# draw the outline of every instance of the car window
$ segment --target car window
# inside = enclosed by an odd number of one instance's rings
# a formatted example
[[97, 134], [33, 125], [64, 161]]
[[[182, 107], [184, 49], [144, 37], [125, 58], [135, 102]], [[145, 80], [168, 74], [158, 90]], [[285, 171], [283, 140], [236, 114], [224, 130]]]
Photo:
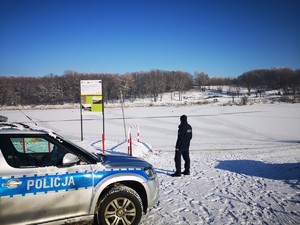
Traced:
[[16, 150], [21, 153], [47, 153], [51, 152], [53, 148], [53, 144], [46, 140], [42, 138], [33, 138], [29, 137], [31, 138], [11, 138], [11, 140]]
[[61, 167], [63, 158], [68, 151], [55, 143], [53, 143], [42, 137], [5, 137], [0, 139], [0, 147], [5, 159], [10, 166], [17, 168], [40, 167], [50, 166], [54, 166]]

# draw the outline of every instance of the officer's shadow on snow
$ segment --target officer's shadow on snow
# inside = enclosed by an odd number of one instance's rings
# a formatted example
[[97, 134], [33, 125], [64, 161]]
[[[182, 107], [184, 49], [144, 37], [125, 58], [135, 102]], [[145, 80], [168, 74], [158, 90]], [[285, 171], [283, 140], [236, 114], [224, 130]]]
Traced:
[[300, 189], [300, 163], [286, 163], [278, 164], [252, 160], [225, 160], [223, 161], [218, 161], [218, 165], [214, 168], [225, 170], [236, 173], [241, 174], [263, 178], [277, 180], [281, 180], [287, 184], [291, 185], [291, 187], [296, 189]]

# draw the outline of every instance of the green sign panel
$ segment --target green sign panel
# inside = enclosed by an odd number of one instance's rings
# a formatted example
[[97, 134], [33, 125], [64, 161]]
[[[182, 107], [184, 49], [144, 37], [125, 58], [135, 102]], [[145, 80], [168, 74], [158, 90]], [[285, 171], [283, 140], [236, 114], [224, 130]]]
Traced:
[[82, 109], [86, 111], [97, 112], [103, 112], [103, 108], [102, 89], [102, 81], [100, 80], [82, 80], [81, 83], [81, 95]]

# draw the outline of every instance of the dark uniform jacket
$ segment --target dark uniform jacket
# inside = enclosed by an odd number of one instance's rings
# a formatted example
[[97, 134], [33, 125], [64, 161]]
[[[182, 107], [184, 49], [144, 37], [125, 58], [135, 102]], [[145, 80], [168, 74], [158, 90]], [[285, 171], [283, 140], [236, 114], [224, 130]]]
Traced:
[[192, 127], [186, 122], [188, 121], [181, 121], [181, 124], [177, 127], [179, 128], [178, 132], [178, 136], [176, 144], [176, 149], [178, 149], [182, 151], [187, 150], [189, 150], [190, 142], [190, 141], [192, 138]]

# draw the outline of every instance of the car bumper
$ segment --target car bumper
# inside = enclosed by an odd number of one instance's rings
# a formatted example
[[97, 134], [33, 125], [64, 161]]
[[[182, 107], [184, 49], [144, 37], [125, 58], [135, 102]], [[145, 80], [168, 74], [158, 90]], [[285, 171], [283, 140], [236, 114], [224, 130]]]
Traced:
[[157, 203], [159, 196], [159, 181], [157, 176], [156, 175], [155, 179], [149, 180], [146, 184], [148, 191], [147, 199], [148, 201], [148, 208], [151, 207], [152, 207]]

